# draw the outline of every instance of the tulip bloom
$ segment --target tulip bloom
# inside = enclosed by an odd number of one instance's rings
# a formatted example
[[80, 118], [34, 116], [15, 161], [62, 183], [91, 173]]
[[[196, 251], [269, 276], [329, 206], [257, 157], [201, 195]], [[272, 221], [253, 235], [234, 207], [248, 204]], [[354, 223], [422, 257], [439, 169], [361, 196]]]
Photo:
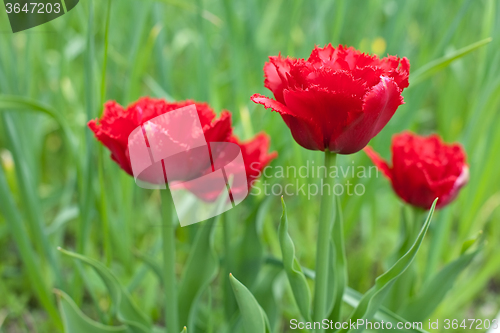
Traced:
[[111, 157], [124, 171], [133, 176], [128, 147], [128, 142], [129, 136], [134, 129], [152, 119], [160, 115], [188, 105], [195, 104], [206, 140], [210, 142], [221, 142], [228, 141], [232, 134], [231, 121], [231, 116], [229, 112], [223, 111], [219, 119], [215, 119], [216, 115], [207, 103], [198, 103], [190, 100], [170, 103], [164, 100], [145, 97], [125, 108], [114, 101], [107, 102], [104, 107], [104, 112], [101, 119], [91, 120], [88, 124], [89, 128], [93, 131], [97, 139], [107, 147], [111, 152]]
[[[257, 170], [262, 170], [270, 161], [276, 157], [276, 153], [268, 153], [269, 145], [269, 138], [264, 134], [260, 134], [248, 142], [241, 143], [237, 137], [232, 133], [231, 120], [231, 114], [227, 111], [222, 112], [220, 118], [216, 118], [216, 114], [207, 103], [199, 103], [190, 100], [170, 103], [164, 100], [145, 97], [125, 108], [113, 101], [106, 103], [102, 118], [89, 121], [88, 126], [94, 133], [97, 139], [103, 143], [111, 152], [111, 157], [124, 171], [133, 176], [128, 145], [129, 135], [139, 126], [158, 116], [183, 107], [194, 104], [202, 127], [206, 142], [229, 142], [239, 144], [245, 164], [245, 168], [248, 184], [252, 183], [256, 177]], [[209, 173], [213, 170], [209, 159], [200, 158], [198, 149], [194, 149], [185, 154], [183, 161], [187, 162], [182, 165], [168, 165], [169, 181], [186, 181]], [[199, 196], [207, 200], [216, 199], [211, 194], [201, 191]], [[215, 160], [223, 152], [212, 151]], [[142, 181], [155, 183], [147, 176]], [[189, 168], [184, 167], [189, 164]], [[253, 164], [253, 168], [249, 168]]]
[[303, 59], [283, 58], [279, 55], [271, 57], [264, 67], [265, 85], [274, 95], [275, 99], [256, 94], [251, 97], [252, 101], [273, 109], [281, 115], [297, 143], [306, 149], [332, 152], [342, 154], [352, 154], [364, 148], [372, 138], [379, 133], [392, 117], [399, 105], [403, 104], [401, 93], [409, 84], [408, 79], [410, 66], [408, 59], [391, 56], [380, 59], [375, 55], [371, 56], [360, 52], [351, 47], [347, 48], [341, 45], [336, 48], [328, 45], [323, 48], [315, 48], [307, 61]]
[[414, 206], [426, 209], [430, 208], [435, 198], [439, 198], [436, 208], [442, 208], [454, 200], [461, 188], [469, 181], [469, 171], [464, 150], [459, 144], [445, 144], [437, 134], [424, 137], [408, 132], [403, 132], [393, 137], [392, 144], [392, 168], [369, 146], [364, 149], [373, 162], [391, 182], [394, 190], [398, 196], [406, 202]]

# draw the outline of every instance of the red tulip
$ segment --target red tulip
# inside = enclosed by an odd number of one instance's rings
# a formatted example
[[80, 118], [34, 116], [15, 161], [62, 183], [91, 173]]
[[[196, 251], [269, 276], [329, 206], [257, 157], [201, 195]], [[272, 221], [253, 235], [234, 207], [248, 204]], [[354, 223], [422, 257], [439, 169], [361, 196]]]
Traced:
[[[194, 104], [200, 120], [206, 142], [211, 143], [229, 142], [239, 144], [244, 162], [244, 169], [240, 170], [232, 169], [232, 172], [246, 172], [246, 181], [231, 188], [235, 195], [251, 186], [254, 180], [258, 177], [259, 173], [277, 154], [268, 152], [270, 142], [268, 137], [264, 134], [259, 134], [251, 140], [246, 142], [240, 142], [237, 137], [232, 134], [231, 115], [228, 111], [223, 111], [220, 118], [215, 119], [216, 115], [208, 104], [188, 101], [170, 103], [163, 100], [145, 97], [140, 99], [125, 109], [115, 102], [111, 101], [106, 103], [104, 113], [101, 119], [91, 120], [88, 125], [95, 135], [111, 152], [112, 159], [126, 172], [133, 175], [128, 146], [130, 134], [139, 126], [158, 116], [183, 107]], [[202, 151], [206, 146], [188, 150], [180, 159], [177, 154], [165, 161], [165, 170], [168, 174], [169, 182], [179, 181], [176, 186], [186, 188], [201, 198], [208, 201], [215, 200], [221, 191], [205, 183], [203, 188], [189, 188], [181, 183], [212, 173], [212, 167], [210, 159], [204, 155]], [[225, 165], [240, 152], [233, 149], [219, 149], [212, 147], [211, 152], [214, 165]], [[160, 181], [156, 174], [141, 173], [139, 180], [151, 183], [164, 182], [163, 176]], [[188, 137], [189, 133], [185, 134], [179, 133], [181, 137]], [[185, 147], [180, 146], [179, 151], [183, 151]], [[181, 138], [179, 145], [183, 143]], [[241, 180], [241, 177], [234, 177]]]
[[[231, 121], [231, 116], [229, 112], [223, 111], [219, 119], [215, 119], [216, 115], [207, 103], [198, 103], [190, 100], [179, 102], [167, 102], [161, 99], [156, 99], [144, 97], [129, 106], [125, 109], [113, 100], [106, 103], [103, 115], [101, 119], [89, 121], [88, 126], [94, 133], [97, 139], [103, 143], [111, 152], [111, 157], [124, 171], [133, 176], [128, 147], [129, 136], [134, 129], [152, 119], [160, 115], [180, 108], [189, 105], [194, 104], [196, 108], [204, 134], [205, 138], [207, 142], [225, 142], [229, 140], [232, 134]], [[179, 168], [172, 170], [173, 180], [178, 179], [189, 179], [198, 175], [201, 171], [206, 169], [210, 165], [197, 165], [189, 170], [185, 168]], [[145, 181], [150, 181], [147, 179], [141, 179]], [[194, 159], [198, 161], [201, 159]]]
[[404, 201], [414, 206], [429, 209], [435, 198], [439, 198], [436, 208], [442, 208], [454, 200], [461, 188], [469, 181], [469, 171], [464, 150], [459, 144], [445, 144], [438, 135], [432, 135], [425, 138], [409, 132], [403, 132], [393, 137], [392, 144], [392, 168], [369, 146], [364, 149], [373, 162], [391, 182], [394, 190]]
[[351, 47], [347, 48], [341, 45], [337, 49], [328, 44], [325, 48], [315, 48], [307, 61], [303, 59], [283, 58], [279, 55], [271, 57], [264, 67], [265, 77], [265, 87], [272, 91], [276, 100], [257, 94], [251, 96], [251, 100], [279, 113], [289, 128], [296, 142], [307, 149], [314, 150], [329, 151], [342, 154], [352, 154], [362, 149], [386, 125], [403, 101], [401, 91], [408, 86], [409, 66], [409, 59], [390, 56], [380, 59], [375, 55], [371, 56], [360, 52]]

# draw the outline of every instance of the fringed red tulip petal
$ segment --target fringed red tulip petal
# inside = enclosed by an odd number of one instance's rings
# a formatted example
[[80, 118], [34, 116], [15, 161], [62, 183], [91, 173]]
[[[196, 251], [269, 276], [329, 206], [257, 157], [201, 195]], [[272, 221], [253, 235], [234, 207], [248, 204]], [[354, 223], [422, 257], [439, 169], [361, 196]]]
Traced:
[[251, 100], [280, 113], [297, 143], [308, 149], [327, 151], [343, 154], [350, 154], [361, 150], [389, 121], [403, 101], [401, 91], [408, 86], [409, 60], [392, 56], [381, 59], [375, 56], [365, 54], [352, 48], [340, 45], [336, 48], [328, 45], [323, 48], [315, 47], [308, 60], [277, 57], [270, 57], [270, 61], [264, 65], [265, 86], [274, 93], [275, 100], [258, 95], [252, 96]]

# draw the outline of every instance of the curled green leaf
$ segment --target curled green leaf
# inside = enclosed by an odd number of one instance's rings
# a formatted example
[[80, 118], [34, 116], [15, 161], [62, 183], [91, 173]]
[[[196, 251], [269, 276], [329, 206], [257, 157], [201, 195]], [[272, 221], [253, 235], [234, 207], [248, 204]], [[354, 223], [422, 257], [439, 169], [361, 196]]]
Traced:
[[114, 311], [116, 313], [119, 320], [131, 328], [132, 332], [145, 333], [150, 332], [152, 326], [148, 319], [137, 307], [133, 302], [129, 293], [121, 285], [118, 280], [108, 268], [97, 260], [60, 248], [57, 249], [64, 254], [91, 266], [100, 277], [107, 288], [114, 306]]
[[265, 313], [255, 298], [250, 291], [231, 274], [230, 275], [230, 281], [242, 316], [244, 329], [248, 333], [266, 333], [270, 332], [268, 319]]
[[467, 268], [477, 254], [481, 249], [481, 248], [471, 253], [465, 254], [448, 264], [427, 283], [422, 288], [418, 295], [402, 310], [402, 315], [410, 320], [415, 320], [422, 321], [429, 317], [443, 300], [448, 292], [453, 286], [457, 278], [464, 269]]
[[97, 333], [122, 332], [130, 332], [127, 327], [123, 325], [119, 326], [107, 326], [93, 320], [86, 316], [78, 307], [71, 297], [62, 291], [56, 289], [54, 291], [58, 297], [58, 303], [64, 327], [64, 332], [69, 333], [90, 333], [88, 332]]
[[[417, 238], [410, 249], [386, 272], [377, 278], [374, 286], [365, 293], [356, 308], [348, 319], [353, 322], [358, 322], [358, 320], [370, 320], [381, 306], [386, 295], [392, 285], [401, 274], [403, 274], [413, 261], [421, 245], [425, 235], [429, 227], [438, 198], [433, 203], [426, 220]], [[361, 325], [352, 330], [344, 329], [340, 332], [359, 332], [363, 331], [363, 326]]]

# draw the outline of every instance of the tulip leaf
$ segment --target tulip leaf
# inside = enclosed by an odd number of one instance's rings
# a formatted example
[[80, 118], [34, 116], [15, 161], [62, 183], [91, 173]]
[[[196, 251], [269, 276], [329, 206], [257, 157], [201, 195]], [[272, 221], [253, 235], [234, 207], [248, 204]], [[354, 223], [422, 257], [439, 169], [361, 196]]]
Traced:
[[[380, 321], [389, 322], [389, 321], [395, 325], [400, 322], [405, 323], [410, 322], [404, 318], [384, 307], [380, 306], [378, 310], [373, 317], [376, 320]], [[349, 305], [354, 308], [356, 308], [361, 300], [363, 295], [355, 290], [346, 286], [345, 291], [343, 295], [343, 302]], [[302, 271], [303, 270], [306, 277], [312, 280], [316, 279], [315, 278], [315, 271], [302, 267]], [[268, 258], [267, 263], [278, 267], [283, 268], [282, 262], [276, 259], [272, 258]], [[414, 328], [412, 329], [401, 330], [404, 331], [417, 333], [426, 333], [428, 332], [422, 329]]]
[[230, 273], [230, 280], [240, 311], [243, 321], [244, 329], [246, 333], [270, 333], [270, 331], [268, 319], [265, 313], [251, 292]]
[[244, 230], [242, 236], [235, 245], [231, 243], [232, 228], [231, 224], [235, 219], [227, 218], [224, 222], [224, 243], [225, 253], [224, 255], [225, 269], [224, 275], [228, 277], [224, 279], [225, 305], [224, 303], [227, 318], [231, 318], [237, 309], [236, 302], [229, 279], [229, 273], [233, 273], [241, 278], [240, 282], [254, 290], [255, 285], [264, 261], [264, 248], [261, 237], [264, 220], [270, 207], [271, 202], [270, 197], [262, 202], [254, 205], [255, 207], [249, 216], [245, 220]]
[[63, 322], [65, 333], [90, 333], [88, 332], [97, 333], [122, 332], [132, 332], [125, 326], [107, 326], [93, 320], [86, 316], [78, 307], [69, 295], [60, 290], [54, 290], [58, 297], [58, 302], [61, 315]]
[[133, 332], [149, 332], [151, 329], [151, 324], [147, 318], [137, 307], [133, 302], [130, 295], [120, 283], [118, 280], [108, 268], [97, 260], [69, 251], [59, 248], [58, 248], [62, 253], [91, 266], [100, 277], [105, 285], [109, 293], [113, 303], [113, 313], [116, 313], [118, 319], [129, 326]]
[[213, 246], [214, 231], [217, 219], [213, 218], [202, 225], [199, 229], [196, 236], [179, 284], [179, 310], [180, 324], [194, 327], [194, 315], [195, 305], [201, 294], [216, 276], [218, 269], [218, 259]]
[[[351, 321], [355, 322], [359, 319], [363, 319], [370, 320], [378, 310], [380, 308], [385, 297], [390, 288], [399, 276], [404, 273], [413, 261], [421, 245], [425, 235], [429, 227], [438, 198], [433, 203], [426, 220], [417, 238], [408, 252], [399, 259], [388, 271], [381, 275], [376, 280], [375, 285], [364, 294], [358, 305], [349, 318]], [[363, 327], [358, 327], [352, 330], [344, 329], [340, 332], [359, 332], [363, 330]]]
[[261, 238], [263, 222], [272, 201], [268, 199], [258, 205], [258, 209], [255, 209], [245, 222], [244, 235], [238, 245], [237, 254], [235, 258], [237, 266], [237, 271], [233, 273], [241, 277], [241, 282], [246, 285], [253, 287], [254, 284], [263, 262], [264, 249]]
[[442, 301], [445, 297], [448, 291], [453, 287], [454, 283], [460, 274], [472, 261], [477, 254], [482, 249], [478, 249], [473, 252], [461, 256], [457, 259], [447, 265], [422, 287], [422, 289], [416, 298], [410, 301], [410, 302], [401, 313], [403, 317], [413, 321], [415, 320], [422, 321], [429, 317]]
[[284, 269], [288, 278], [295, 300], [303, 318], [310, 321], [310, 304], [311, 294], [305, 277], [301, 267], [295, 255], [295, 249], [294, 244], [288, 232], [288, 223], [286, 211], [286, 206], [283, 197], [281, 198], [282, 208], [282, 213], [281, 220], [278, 231], [283, 260]]
[[479, 48], [491, 42], [493, 38], [487, 38], [471, 44], [465, 47], [455, 51], [449, 54], [430, 62], [417, 70], [410, 77], [410, 87], [412, 87], [428, 78], [437, 72], [449, 66], [453, 62], [458, 59]]
[[330, 240], [329, 249], [329, 266], [328, 275], [327, 296], [327, 300], [326, 313], [331, 315], [337, 301], [336, 296], [337, 287], [336, 289], [336, 277], [335, 270], [336, 260], [335, 245], [332, 240]]
[[336, 203], [337, 207], [336, 212], [337, 215], [334, 221], [332, 229], [333, 250], [331, 251], [333, 254], [332, 258], [333, 264], [329, 278], [334, 290], [331, 292], [333, 304], [331, 304], [331, 309], [328, 309], [330, 314], [330, 319], [335, 322], [340, 321], [342, 303], [347, 281], [347, 270], [343, 226], [343, 219], [339, 195], [336, 198]]
[[[391, 322], [395, 328], [398, 323], [411, 323], [407, 319], [391, 311], [384, 307], [380, 307], [374, 316], [374, 319], [380, 321]], [[343, 296], [343, 301], [352, 307], [357, 307], [363, 296], [362, 294], [353, 289], [347, 287]], [[399, 329], [399, 331], [411, 332], [416, 333], [428, 333], [423, 328], [419, 329], [415, 327], [410, 328], [412, 329]]]
[[281, 319], [281, 312], [276, 297], [276, 293], [279, 294], [284, 288], [281, 283], [276, 291], [275, 283], [278, 277], [280, 277], [283, 270], [283, 267], [270, 266], [272, 267], [264, 267], [259, 278], [256, 282], [255, 288], [253, 290], [253, 294], [260, 305], [268, 317], [270, 327], [272, 332], [274, 332], [277, 325]]

